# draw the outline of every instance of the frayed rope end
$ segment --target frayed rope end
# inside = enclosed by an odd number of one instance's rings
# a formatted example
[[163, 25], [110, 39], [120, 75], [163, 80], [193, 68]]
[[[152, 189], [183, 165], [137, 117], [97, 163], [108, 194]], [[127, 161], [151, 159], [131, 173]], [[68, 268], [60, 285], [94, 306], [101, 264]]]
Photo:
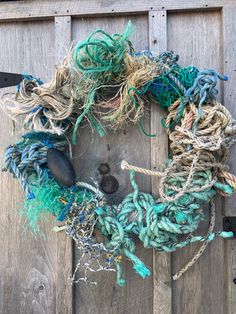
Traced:
[[133, 268], [142, 278], [146, 278], [150, 276], [151, 274], [150, 270], [141, 262], [137, 263], [136, 263]]

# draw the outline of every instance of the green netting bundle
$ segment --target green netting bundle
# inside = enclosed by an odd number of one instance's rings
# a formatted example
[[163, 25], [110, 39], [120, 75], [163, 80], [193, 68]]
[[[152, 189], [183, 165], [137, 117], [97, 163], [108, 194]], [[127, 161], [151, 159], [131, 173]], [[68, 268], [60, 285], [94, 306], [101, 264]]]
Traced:
[[188, 67], [182, 68], [178, 66], [166, 73], [156, 78], [148, 84], [149, 86], [149, 90], [153, 96], [155, 100], [162, 108], [166, 109], [170, 106], [177, 100], [180, 98], [183, 98], [185, 91], [192, 86], [199, 72], [199, 70], [195, 67], [190, 66]]
[[40, 233], [39, 221], [45, 221], [48, 215], [58, 216], [62, 212], [65, 207], [65, 203], [67, 203], [70, 198], [71, 192], [69, 188], [61, 187], [57, 183], [54, 179], [46, 179], [42, 184], [38, 185], [31, 186], [31, 190], [34, 194], [35, 197], [29, 200], [27, 198], [24, 202], [21, 211], [21, 215], [26, 219], [25, 224], [27, 226], [35, 233]]

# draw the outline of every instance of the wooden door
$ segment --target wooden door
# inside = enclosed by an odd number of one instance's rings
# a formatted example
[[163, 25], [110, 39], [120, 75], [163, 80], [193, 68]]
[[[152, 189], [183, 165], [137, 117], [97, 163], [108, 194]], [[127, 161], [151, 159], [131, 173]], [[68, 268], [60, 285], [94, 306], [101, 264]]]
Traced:
[[[78, 258], [78, 252], [68, 237], [62, 233], [54, 234], [51, 230], [54, 224], [53, 220], [45, 222], [45, 231], [49, 235], [47, 239], [36, 239], [30, 234], [23, 234], [17, 213], [22, 193], [18, 183], [5, 173], [2, 173], [0, 190], [1, 200], [0, 225], [1, 234], [0, 277], [0, 313], [86, 313], [185, 314], [193, 313], [200, 314], [236, 314], [236, 241], [217, 239], [211, 243], [202, 257], [192, 268], [177, 281], [172, 281], [171, 276], [189, 260], [197, 249], [196, 245], [179, 251], [173, 254], [157, 254], [153, 251], [144, 249], [137, 240], [137, 253], [152, 270], [152, 276], [144, 280], [134, 274], [129, 263], [125, 264], [125, 271], [127, 275], [127, 285], [123, 288], [117, 287], [113, 273], [100, 273], [96, 276], [97, 286], [79, 284], [71, 286], [69, 279]], [[115, 1], [106, 0], [94, 1], [45, 0], [37, 1], [0, 2], [0, 70], [11, 72], [26, 72], [46, 80], [50, 79], [57, 63], [62, 60], [71, 44], [86, 37], [93, 29], [101, 28], [112, 33], [122, 32], [129, 19], [134, 23], [135, 31], [131, 39], [137, 51], [148, 48], [156, 52], [173, 50], [180, 55], [180, 66], [193, 65], [203, 68], [213, 68], [229, 76], [230, 81], [220, 86], [219, 98], [236, 118], [236, 91], [234, 86], [236, 81], [236, 5], [235, 1], [203, 1], [143, 0]], [[145, 129], [158, 135], [151, 140], [134, 127], [115, 134], [110, 131], [104, 139], [99, 138], [87, 128], [80, 133], [78, 143], [73, 152], [75, 166], [80, 179], [90, 181], [94, 176], [100, 163], [108, 161], [112, 174], [118, 179], [120, 186], [119, 191], [111, 201], [120, 201], [130, 188], [128, 174], [120, 169], [120, 161], [124, 159], [138, 165], [152, 169], [161, 165], [168, 155], [168, 142], [166, 134], [161, 125], [162, 110], [153, 107], [149, 119], [145, 119]], [[16, 141], [22, 131], [18, 126], [13, 132], [11, 120], [2, 113], [0, 117], [1, 161], [3, 161], [4, 146]], [[222, 215], [236, 216], [235, 197], [225, 200], [217, 197], [217, 227], [222, 229]], [[158, 180], [138, 175], [140, 190], [157, 195]], [[231, 150], [230, 166], [236, 174], [236, 164], [234, 160], [236, 149]], [[206, 232], [207, 225], [201, 224], [199, 232]]]

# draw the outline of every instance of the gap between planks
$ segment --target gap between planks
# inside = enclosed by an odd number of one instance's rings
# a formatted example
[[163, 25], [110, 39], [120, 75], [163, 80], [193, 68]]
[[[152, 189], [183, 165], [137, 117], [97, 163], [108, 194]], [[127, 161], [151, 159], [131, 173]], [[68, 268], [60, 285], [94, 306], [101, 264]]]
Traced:
[[71, 15], [76, 16], [93, 16], [113, 14], [127, 14], [132, 13], [137, 14], [144, 13], [148, 13], [148, 11], [153, 10], [153, 12], [166, 10], [170, 11], [187, 10], [204, 10], [221, 8], [224, 6], [231, 6], [235, 4], [235, 0], [187, 0], [180, 0], [176, 1], [170, 0], [155, 1], [145, 0], [129, 0], [131, 1], [121, 0], [116, 2], [105, 0], [94, 0], [86, 1], [80, 0], [76, 1], [66, 0], [46, 0], [36, 1], [33, 0], [29, 1], [0, 2], [0, 20], [32, 19]]
[[[236, 98], [235, 84], [236, 78], [236, 63], [235, 59], [236, 43], [236, 25], [235, 21], [236, 11], [236, 6], [232, 7], [224, 7], [222, 11], [223, 47], [223, 73], [229, 77], [229, 81], [224, 84], [224, 92], [223, 96], [224, 104], [230, 111], [233, 116], [236, 117], [236, 110], [235, 106]], [[224, 291], [226, 300], [225, 305], [225, 313], [230, 314], [236, 314], [236, 284], [234, 283], [236, 276], [236, 239], [231, 240], [225, 240], [225, 274], [226, 274]], [[236, 216], [235, 204], [236, 198], [236, 194], [228, 198], [225, 199], [225, 216]], [[231, 149], [229, 161], [229, 165], [230, 169], [235, 176], [236, 173], [236, 163], [235, 159], [236, 149], [235, 144]]]
[[[56, 246], [57, 250], [57, 269], [55, 287], [56, 285], [56, 312], [66, 314], [72, 314], [74, 305], [73, 294], [73, 285], [70, 284], [70, 278], [72, 274], [73, 253], [72, 250], [72, 241], [70, 237], [65, 234], [65, 232], [60, 232], [56, 234], [57, 240]], [[71, 45], [71, 16], [66, 16], [64, 17], [55, 17], [54, 21], [55, 33], [55, 65], [62, 63], [64, 57], [67, 53]]]

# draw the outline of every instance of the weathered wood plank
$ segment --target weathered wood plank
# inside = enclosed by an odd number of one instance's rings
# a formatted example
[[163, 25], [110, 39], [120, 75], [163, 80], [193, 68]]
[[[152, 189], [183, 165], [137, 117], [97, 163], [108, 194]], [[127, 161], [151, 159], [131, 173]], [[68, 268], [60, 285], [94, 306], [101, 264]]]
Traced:
[[98, 1], [96, 0], [92, 0], [88, 1], [84, 0], [73, 1], [69, 0], [56, 0], [52, 1], [48, 0], [34, 1], [25, 1], [1, 2], [0, 7], [0, 20], [26, 19], [45, 18], [56, 16], [68, 15], [79, 16], [84, 16], [88, 15], [92, 16], [99, 15], [106, 15], [110, 14], [113, 15], [117, 14], [140, 13], [148, 12], [150, 10], [186, 10], [201, 9], [203, 10], [215, 8], [220, 8], [224, 6], [228, 6], [236, 4], [234, 0], [187, 0], [189, 1], [183, 0], [176, 1], [170, 0], [165, 0], [159, 1], [155, 0], [151, 1], [147, 0], [133, 0], [127, 1], [123, 0], [114, 2], [115, 1], [103, 0]]
[[[64, 232], [60, 232], [56, 234], [57, 242], [56, 240], [57, 246], [56, 274], [57, 276], [55, 279], [56, 285], [58, 288], [56, 291], [56, 305], [57, 313], [71, 314], [73, 309], [73, 287], [70, 283], [69, 279], [72, 274], [73, 255], [72, 248], [72, 241]], [[71, 45], [71, 18], [69, 15], [64, 17], [55, 17], [54, 25], [55, 27], [55, 64], [62, 63], [65, 55], [67, 55]]]
[[[89, 127], [80, 130], [77, 144], [74, 151], [74, 160], [78, 174], [78, 177], [82, 180], [93, 184], [93, 179], [99, 183], [101, 179], [97, 174], [97, 170], [100, 164], [106, 162], [110, 165], [111, 174], [117, 178], [119, 183], [119, 190], [107, 199], [112, 203], [119, 203], [132, 189], [129, 182], [129, 172], [121, 170], [120, 164], [123, 159], [145, 167], [150, 168], [150, 139], [141, 133], [137, 126], [130, 126], [126, 130], [117, 132], [107, 131], [105, 138], [100, 138], [97, 133], [92, 133]], [[152, 314], [152, 300], [153, 296], [152, 281], [152, 277], [144, 280], [134, 273], [132, 265], [129, 261], [124, 261], [124, 269], [127, 282], [126, 286], [122, 288], [115, 285], [115, 273], [101, 273], [92, 277], [98, 282], [97, 286], [86, 285], [82, 283], [75, 286], [75, 309], [76, 313], [112, 314], [119, 313], [141, 314], [145, 313]], [[148, 48], [148, 21], [147, 16], [142, 16], [132, 17], [128, 16], [126, 17], [98, 18], [92, 18], [74, 19], [72, 26], [72, 37], [74, 41], [84, 40], [88, 34], [96, 29], [102, 29], [110, 33], [116, 33], [123, 32], [130, 18], [135, 26], [135, 30], [131, 39], [134, 44], [135, 48], [139, 50]], [[147, 264], [149, 268], [152, 268], [152, 252], [145, 249], [140, 241], [136, 241], [136, 254]], [[137, 175], [137, 182], [141, 191], [150, 192], [151, 186], [150, 178], [139, 175]], [[150, 130], [150, 120], [144, 119], [144, 126], [148, 133]], [[78, 257], [77, 251], [75, 249], [75, 264]], [[84, 275], [81, 271], [79, 275]]]
[[[25, 312], [44, 313], [48, 313], [55, 308], [55, 297], [53, 284], [54, 268], [54, 257], [49, 248], [53, 243], [49, 240], [48, 242], [41, 239], [37, 240], [33, 238], [29, 231], [28, 235], [23, 236], [21, 226], [17, 212], [20, 206], [21, 195], [23, 194], [18, 182], [6, 173], [1, 173], [1, 179], [0, 192], [2, 196], [1, 207], [1, 253], [0, 272], [2, 289], [0, 302], [3, 309], [3, 313], [21, 313]], [[2, 71], [33, 73], [31, 74], [39, 75], [44, 79], [45, 70], [42, 65], [46, 65], [49, 67], [53, 65], [53, 57], [48, 57], [50, 43], [53, 37], [53, 24], [46, 22], [43, 22], [39, 31], [38, 27], [38, 23], [29, 23], [25, 25], [24, 23], [12, 24], [8, 23], [0, 24], [0, 32], [1, 44], [0, 48], [1, 54], [0, 66]], [[3, 161], [4, 150], [6, 146], [16, 141], [21, 131], [19, 127], [13, 137], [12, 134], [12, 122], [3, 114], [1, 114], [1, 160]], [[42, 39], [43, 43], [39, 48], [35, 35], [36, 31], [38, 35], [37, 39]], [[10, 90], [15, 91], [16, 87]], [[47, 31], [47, 35], [42, 34]]]
[[[164, 253], [157, 253], [154, 249], [153, 254], [153, 292], [154, 296], [153, 303], [153, 313], [158, 314], [172, 314], [171, 299], [171, 255]], [[161, 119], [165, 116], [163, 111], [160, 107], [153, 105], [151, 111], [151, 133], [157, 136], [151, 139], [151, 169], [158, 169], [168, 157], [168, 137], [164, 129], [161, 124]], [[162, 52], [167, 50], [167, 15], [166, 11], [149, 11], [149, 46], [150, 50], [157, 53]], [[159, 183], [159, 179], [156, 177], [152, 177], [152, 193], [156, 196], [158, 195]]]
[[[57, 235], [51, 232], [54, 222], [53, 218], [43, 224], [43, 232], [48, 236], [47, 240], [36, 238], [27, 230], [23, 233], [18, 213], [23, 192], [16, 180], [6, 173], [0, 173], [0, 186], [1, 202], [0, 221], [1, 235], [0, 248], [2, 253], [0, 257], [0, 276], [1, 280], [0, 305], [0, 313], [71, 313], [71, 287], [67, 280], [71, 258], [70, 244], [63, 234]], [[0, 23], [0, 37], [1, 41], [0, 50], [0, 67], [2, 71], [29, 73], [39, 77], [46, 82], [53, 74], [55, 61], [54, 56], [54, 23], [49, 21], [39, 21], [41, 22], [15, 23]], [[1, 113], [0, 119], [1, 165], [3, 165], [5, 147], [19, 139], [23, 131], [20, 126], [16, 128], [16, 133], [12, 134], [12, 124], [10, 119]], [[16, 91], [15, 86], [8, 91]], [[5, 92], [9, 89], [0, 91]]]
[[65, 16], [61, 17], [55, 17], [55, 48], [56, 64], [57, 64], [62, 62], [64, 57], [67, 55], [71, 45], [71, 16]]
[[[227, 7], [223, 8], [222, 14], [223, 32], [223, 63], [224, 73], [229, 76], [229, 81], [224, 84], [224, 104], [230, 111], [235, 118], [236, 116], [236, 110], [235, 106], [236, 96], [235, 86], [236, 76], [236, 62], [235, 58], [236, 48], [236, 26], [235, 22], [236, 6], [232, 7]], [[225, 313], [230, 314], [236, 313], [236, 286], [235, 282], [236, 274], [236, 240], [232, 240], [226, 242], [226, 262], [225, 264], [226, 268], [225, 289], [227, 293]], [[234, 195], [231, 197], [225, 199], [225, 216], [236, 216], [236, 210], [235, 206], [236, 196]], [[229, 162], [230, 172], [236, 175], [236, 166], [235, 157], [236, 149], [235, 145], [231, 148], [231, 152]]]
[[[87, 1], [43, 1], [39, 2], [27, 1], [7, 3], [0, 3], [0, 20], [47, 18], [55, 16], [55, 30], [52, 21], [47, 21], [20, 23], [0, 23], [0, 62], [1, 70], [16, 72], [29, 72], [46, 80], [50, 78], [54, 68], [54, 63], [61, 60], [70, 44], [71, 32], [71, 19], [68, 14], [76, 16], [93, 15], [105, 15], [131, 12], [135, 14], [149, 11], [149, 24], [145, 15], [131, 18], [138, 24], [134, 40], [138, 49], [148, 48], [148, 23], [149, 25], [149, 47], [155, 51], [173, 49], [180, 54], [180, 65], [194, 64], [201, 67], [224, 68], [224, 73], [230, 75], [230, 81], [224, 85], [224, 103], [236, 117], [234, 105], [236, 94], [234, 90], [235, 68], [235, 7], [230, 7], [236, 1], [155, 1], [151, 9], [150, 1]], [[19, 206], [21, 191], [18, 184], [4, 172], [0, 177], [0, 194], [2, 198], [0, 216], [1, 243], [0, 268], [0, 313], [72, 313], [72, 289], [67, 279], [71, 272], [72, 251], [70, 239], [62, 233], [54, 235], [50, 233], [51, 223], [45, 223], [45, 232], [50, 234], [48, 241], [34, 239], [29, 235], [22, 237], [17, 215], [14, 209]], [[153, 259], [154, 279], [144, 280], [134, 275], [130, 263], [126, 263], [127, 286], [123, 288], [116, 287], [112, 273], [98, 275], [95, 279], [99, 282], [97, 288], [81, 284], [75, 287], [75, 312], [80, 313], [171, 313], [171, 288], [168, 284], [170, 275], [170, 260], [168, 255], [157, 254]], [[150, 142], [135, 128], [130, 128], [125, 132], [109, 133], [105, 139], [100, 139], [88, 129], [81, 131], [79, 142], [74, 152], [75, 162], [79, 176], [84, 180], [97, 179], [96, 170], [101, 162], [107, 161], [110, 165], [113, 175], [119, 179], [120, 191], [112, 197], [110, 201], [120, 201], [129, 189], [128, 174], [119, 169], [122, 158], [150, 169], [161, 164], [167, 154], [166, 137], [160, 135], [164, 132], [160, 124], [160, 112], [153, 107], [151, 118], [151, 133], [157, 133], [157, 137]], [[233, 280], [236, 276], [236, 246], [234, 240], [226, 242], [225, 261], [223, 240], [217, 239], [209, 247], [198, 263], [175, 284], [172, 294], [174, 313], [223, 313], [232, 314], [236, 312], [235, 284]], [[72, 39], [81, 39], [96, 27], [104, 28], [112, 32], [122, 31], [129, 18], [114, 17], [106, 19], [102, 18], [90, 19], [73, 19]], [[15, 141], [20, 130], [12, 136], [10, 119], [1, 114], [0, 123], [1, 161], [4, 148], [7, 144]], [[166, 19], [165, 10], [175, 10], [219, 7], [223, 6], [223, 33], [221, 33], [220, 16], [219, 12], [170, 14], [168, 18], [168, 41], [166, 45]], [[174, 254], [172, 261], [174, 271], [178, 270], [196, 252], [196, 246]], [[137, 253], [150, 266], [152, 262], [152, 255], [137, 242]], [[225, 215], [235, 215], [235, 196], [225, 201]], [[141, 189], [150, 192], [150, 179], [138, 175], [138, 182]], [[217, 199], [218, 226], [220, 230], [222, 200]], [[233, 148], [231, 154], [230, 169], [236, 173]], [[152, 192], [157, 193], [158, 182], [152, 180]], [[221, 50], [219, 42], [224, 42], [223, 50], [224, 64], [221, 63]], [[206, 232], [206, 226], [202, 226], [199, 232]], [[145, 120], [145, 127], [149, 130], [149, 123]], [[228, 281], [223, 281], [226, 272]]]
[[[235, 118], [236, 116], [236, 110], [235, 106], [236, 98], [235, 84], [236, 78], [236, 61], [235, 57], [236, 49], [236, 41], [235, 43], [236, 35], [236, 26], [234, 18], [236, 11], [236, 7], [231, 7], [227, 8], [223, 8], [222, 16], [223, 26], [223, 63], [224, 73], [230, 78], [224, 85], [224, 104], [230, 111]], [[225, 214], [228, 215], [236, 216], [235, 204], [236, 194], [231, 197], [226, 199], [225, 204]], [[236, 172], [236, 167], [235, 158], [236, 148], [234, 144], [231, 149], [231, 155], [230, 153], [229, 163], [230, 171], [235, 174]]]
[[[220, 314], [224, 313], [224, 273], [223, 269], [224, 261], [224, 241], [220, 239], [215, 239], [208, 247], [197, 263], [192, 267], [178, 280], [173, 283], [172, 296], [173, 294], [173, 309], [176, 314], [201, 313], [215, 313]], [[183, 66], [194, 65], [200, 68], [212, 68], [222, 72], [221, 51], [222, 36], [221, 31], [221, 16], [219, 11], [211, 11], [213, 12], [175, 13], [168, 15], [168, 50], [173, 50], [180, 55], [179, 63]], [[172, 262], [173, 274], [177, 271], [191, 259], [198, 249], [198, 245], [194, 245], [188, 248], [182, 249], [173, 254]], [[216, 199], [217, 222], [216, 229], [221, 230], [222, 214], [222, 200], [219, 198]], [[208, 225], [202, 223], [196, 234], [206, 234]]]

